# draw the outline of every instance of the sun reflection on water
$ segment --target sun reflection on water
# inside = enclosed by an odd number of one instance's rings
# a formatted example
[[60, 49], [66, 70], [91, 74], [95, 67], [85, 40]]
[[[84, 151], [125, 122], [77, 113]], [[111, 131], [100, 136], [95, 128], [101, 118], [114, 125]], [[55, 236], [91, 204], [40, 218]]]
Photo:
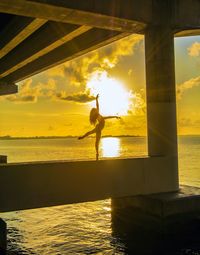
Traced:
[[106, 138], [102, 138], [101, 143], [102, 156], [105, 157], [119, 157], [120, 155], [120, 140], [119, 138], [107, 137]]

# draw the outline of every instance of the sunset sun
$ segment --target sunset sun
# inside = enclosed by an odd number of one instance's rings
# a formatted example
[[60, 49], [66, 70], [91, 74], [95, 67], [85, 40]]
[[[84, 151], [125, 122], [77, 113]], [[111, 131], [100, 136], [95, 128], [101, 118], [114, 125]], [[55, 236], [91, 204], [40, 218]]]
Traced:
[[[87, 89], [89, 89], [91, 94], [95, 96], [99, 93], [100, 112], [104, 115], [127, 115], [127, 114], [131, 107], [131, 99], [133, 96], [131, 92], [127, 90], [123, 84], [119, 81], [108, 76], [107, 72], [103, 72], [99, 73], [94, 73], [91, 77], [87, 84]], [[95, 107], [95, 102], [91, 102], [92, 106]]]

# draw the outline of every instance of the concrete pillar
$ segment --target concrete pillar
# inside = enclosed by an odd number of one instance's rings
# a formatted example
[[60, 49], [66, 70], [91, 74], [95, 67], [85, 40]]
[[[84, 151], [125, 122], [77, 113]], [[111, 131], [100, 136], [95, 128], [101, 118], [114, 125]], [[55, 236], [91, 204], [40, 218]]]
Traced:
[[5, 222], [0, 218], [0, 254], [6, 254], [7, 242], [7, 227]]
[[147, 111], [148, 133], [148, 148], [149, 156], [168, 156], [170, 155], [177, 156], [177, 138], [176, 115], [176, 100], [175, 79], [174, 56], [174, 40], [173, 33], [170, 29], [161, 27], [151, 27], [146, 31], [145, 38], [146, 75], [146, 81], [147, 85], [146, 89], [147, 93]]
[[146, 69], [146, 77], [147, 109], [148, 143], [148, 152], [149, 156], [168, 156], [172, 158], [174, 171], [178, 189], [178, 167], [177, 144], [177, 132], [176, 109], [176, 98], [175, 77], [174, 54], [174, 38], [173, 31], [167, 26], [152, 26], [147, 29], [145, 35], [145, 47]]

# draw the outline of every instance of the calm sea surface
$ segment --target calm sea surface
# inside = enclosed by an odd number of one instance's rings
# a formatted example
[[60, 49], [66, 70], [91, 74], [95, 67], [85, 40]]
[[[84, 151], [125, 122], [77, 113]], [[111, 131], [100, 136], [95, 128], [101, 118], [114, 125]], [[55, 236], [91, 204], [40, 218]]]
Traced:
[[[111, 223], [111, 212], [110, 199], [101, 201], [39, 209], [6, 213], [0, 215], [8, 224], [8, 246], [9, 254], [63, 255], [72, 254], [134, 254], [126, 252], [125, 244], [113, 233]], [[64, 139], [36, 139], [14, 140], [0, 140], [0, 154], [8, 155], [8, 162], [15, 162], [40, 161], [49, 160], [69, 160], [94, 159], [95, 154], [93, 146], [95, 140], [91, 138], [79, 141], [74, 138], [68, 138]], [[200, 136], [186, 136], [184, 137], [179, 137], [179, 158], [180, 180], [181, 183], [200, 187]], [[122, 138], [103, 138], [101, 142], [101, 158], [116, 157], [134, 157], [147, 155], [146, 144], [145, 138], [139, 137], [126, 137]], [[190, 247], [175, 251], [170, 254], [183, 255], [200, 255], [200, 250]]]

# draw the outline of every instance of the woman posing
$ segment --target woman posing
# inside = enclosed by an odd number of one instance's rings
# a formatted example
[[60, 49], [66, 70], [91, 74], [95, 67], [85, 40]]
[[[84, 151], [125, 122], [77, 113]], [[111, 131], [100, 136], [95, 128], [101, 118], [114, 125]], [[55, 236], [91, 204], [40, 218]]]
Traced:
[[99, 145], [101, 137], [101, 133], [105, 125], [105, 120], [108, 119], [115, 118], [120, 119], [120, 117], [118, 116], [102, 116], [99, 112], [99, 104], [98, 99], [99, 95], [97, 95], [96, 98], [96, 108], [92, 108], [90, 112], [90, 123], [96, 126], [95, 127], [95, 128], [90, 131], [86, 133], [82, 136], [78, 137], [78, 139], [83, 139], [88, 136], [92, 134], [96, 134], [95, 146], [96, 152], [96, 160], [98, 160], [99, 156]]

